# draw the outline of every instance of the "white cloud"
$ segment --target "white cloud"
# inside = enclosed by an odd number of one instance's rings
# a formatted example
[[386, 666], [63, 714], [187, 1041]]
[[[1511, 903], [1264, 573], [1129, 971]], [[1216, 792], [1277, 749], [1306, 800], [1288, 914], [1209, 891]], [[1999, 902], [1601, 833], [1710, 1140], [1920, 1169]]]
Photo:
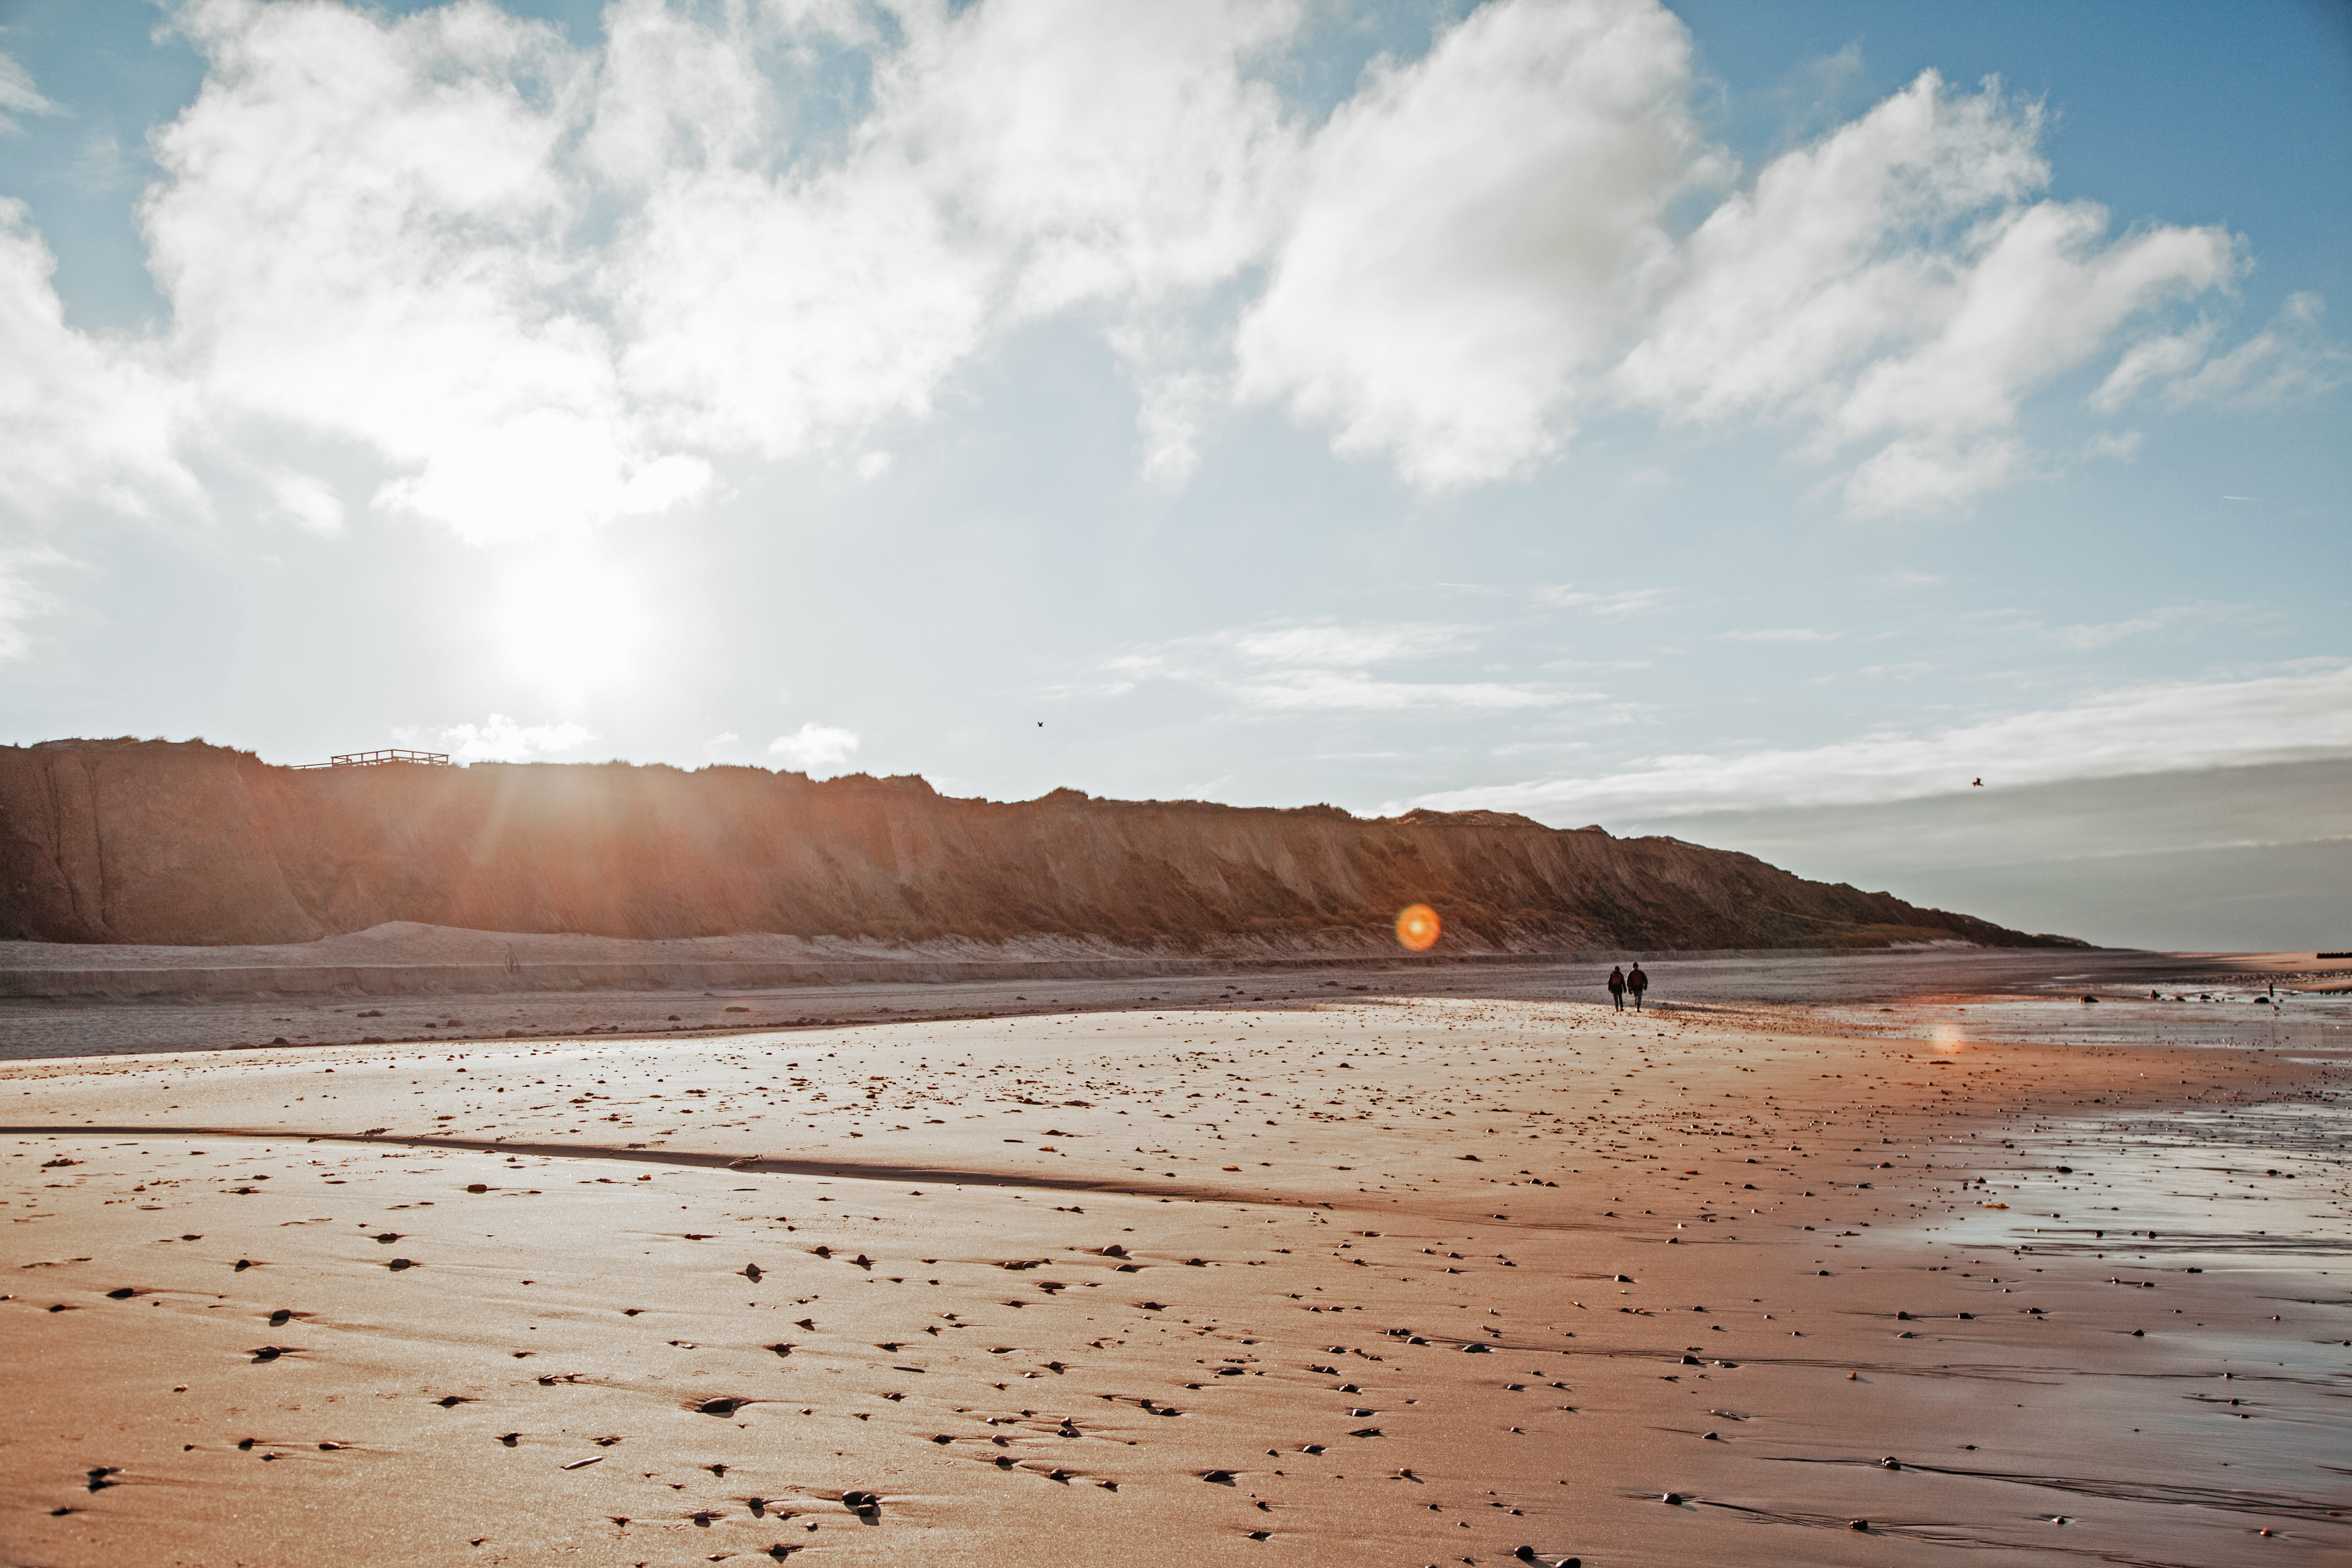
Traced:
[[202, 507], [203, 492], [175, 450], [191, 399], [156, 366], [156, 355], [142, 347], [105, 342], [69, 329], [50, 280], [57, 260], [30, 227], [23, 204], [0, 196], [0, 513], [22, 526], [52, 526], [80, 502], [128, 515], [148, 516], [168, 503]]
[[2352, 358], [2323, 336], [2324, 303], [2315, 294], [2292, 295], [2263, 331], [2225, 353], [2207, 356], [2217, 334], [2212, 323], [2204, 323], [2186, 333], [2150, 341], [2126, 354], [2093, 398], [2095, 406], [2112, 410], [2146, 388], [2162, 385], [2164, 400], [2175, 408], [2214, 402], [2244, 407], [2271, 407], [2318, 395], [2343, 384]]
[[1614, 620], [1663, 607], [1668, 596], [1667, 591], [1655, 588], [1604, 592], [1577, 590], [1572, 583], [1536, 588], [1529, 595], [1536, 604], [1549, 607], [1581, 609], [1596, 619]]
[[1468, 627], [1424, 623], [1366, 623], [1237, 629], [1181, 638], [1114, 657], [1105, 663], [1121, 679], [1095, 689], [1066, 689], [1063, 694], [1104, 697], [1120, 695], [1146, 680], [1174, 680], [1206, 689], [1246, 710], [1274, 712], [1444, 710], [1497, 711], [1548, 707], [1571, 700], [1567, 695], [1543, 688], [1493, 681], [1402, 680], [1375, 676], [1374, 667], [1423, 661], [1475, 647], [1475, 635]]
[[527, 725], [495, 711], [480, 725], [464, 722], [436, 729], [414, 726], [395, 728], [390, 732], [402, 745], [446, 752], [457, 763], [493, 762], [520, 763], [574, 750], [597, 739], [594, 732], [575, 721]]
[[345, 517], [342, 500], [331, 486], [314, 476], [291, 470], [279, 470], [265, 477], [266, 488], [279, 512], [302, 528], [322, 537], [334, 537], [342, 531]]
[[2231, 240], [2218, 229], [2156, 226], [2108, 242], [2106, 214], [2093, 204], [2027, 200], [2048, 182], [2037, 108], [2011, 106], [1992, 84], [1978, 94], [1951, 94], [1934, 72], [1815, 145], [1782, 154], [1693, 234], [1652, 331], [1625, 358], [1618, 381], [1626, 396], [1678, 418], [1792, 416], [1812, 423], [1817, 457], [1859, 443], [1880, 443], [1843, 481], [1848, 508], [1867, 516], [1948, 508], [2010, 481], [2032, 467], [2022, 444], [2009, 436], [2025, 397], [2108, 348], [2130, 322], [2161, 302], [2222, 286], [2235, 265]]
[[2130, 637], [2172, 626], [2259, 621], [2268, 615], [2249, 605], [2210, 602], [2161, 606], [2114, 622], [2051, 626], [2034, 618], [2006, 612], [1976, 618], [1983, 629], [2010, 643], [2030, 638], [2049, 646], [2074, 651], [2100, 649]]
[[1810, 455], [1853, 463], [1834, 482], [1857, 515], [1898, 514], [1951, 507], [2035, 470], [2032, 452], [2013, 433], [2025, 398], [2117, 344], [2156, 306], [2225, 285], [2237, 264], [2232, 241], [2219, 229], [2156, 225], [2113, 239], [2096, 205], [2033, 199], [2049, 180], [2038, 108], [2011, 103], [1997, 88], [1954, 94], [1932, 70], [1859, 119], [1772, 161], [1679, 239], [1665, 216], [1676, 197], [1722, 180], [1727, 161], [1693, 128], [1687, 37], [1679, 22], [1645, 0], [1496, 0], [1446, 34], [1423, 61], [1377, 74], [1310, 144], [1298, 219], [1276, 255], [1273, 282], [1239, 330], [1241, 389], [1334, 430], [1341, 450], [1384, 453], [1409, 480], [1430, 489], [1521, 474], [1559, 448], [1585, 408], [1626, 402], [1678, 421], [1794, 420], [1811, 428]]
[[1375, 68], [1364, 90], [1338, 110], [1312, 142], [1298, 214], [1280, 249], [1270, 286], [1239, 328], [1240, 386], [1244, 396], [1282, 401], [1300, 419], [1334, 427], [1341, 451], [1385, 454], [1412, 482], [1429, 488], [1491, 480], [1526, 471], [1563, 440], [1586, 378], [1618, 351], [1621, 326], [1670, 249], [1664, 212], [1684, 187], [1714, 166], [1689, 111], [1689, 39], [1680, 22], [1649, 0], [1505, 0], [1475, 10], [1412, 66]]
[[1364, 624], [1346, 626], [1326, 625], [1230, 632], [1204, 641], [1222, 644], [1254, 662], [1326, 666], [1354, 666], [1428, 657], [1472, 646], [1468, 628], [1432, 624]]
[[[1934, 74], [1743, 182], [1697, 125], [1687, 29], [1656, 0], [1493, 0], [1440, 33], [1425, 58], [1375, 64], [1356, 93], [1311, 131], [1266, 69], [1311, 12], [1303, 0], [857, 5], [614, 0], [594, 48], [477, 0], [394, 16], [353, 5], [190, 0], [174, 16], [207, 66], [202, 91], [152, 142], [162, 174], [141, 210], [168, 330], [122, 340], [68, 329], [21, 206], [0, 206], [0, 458], [9, 504], [28, 514], [93, 502], [130, 512], [207, 504], [184, 452], [228, 447], [227, 471], [272, 472], [277, 447], [357, 447], [381, 466], [371, 503], [486, 542], [574, 533], [711, 496], [727, 463], [820, 454], [873, 479], [886, 426], [928, 417], [958, 372], [1026, 322], [1084, 310], [1138, 384], [1140, 467], [1157, 482], [1181, 483], [1222, 406], [1270, 400], [1427, 489], [1524, 475], [1559, 448], [1589, 409], [1630, 405], [1674, 420], [1790, 422], [1858, 514], [1951, 507], [2046, 467], [2018, 426], [2024, 399], [2100, 354], [2121, 355], [2095, 400], [2276, 402], [2342, 379], [2308, 300], [2227, 353], [2206, 328], [2133, 339], [2155, 306], [2224, 284], [2237, 259], [2221, 231], [2157, 225], [2111, 238], [2097, 207], [2046, 200], [2040, 111], [1988, 89], [1953, 93]], [[276, 504], [305, 528], [340, 527], [341, 502], [299, 482]], [[0, 113], [45, 103], [21, 74], [0, 70]], [[1692, 196], [1716, 204], [1692, 229], [1674, 216]]]
[[1980, 775], [1993, 787], [2220, 767], [2352, 754], [2352, 665], [2324, 671], [2231, 682], [2152, 684], [2105, 692], [2058, 709], [1997, 716], [1925, 733], [1879, 731], [1824, 746], [1648, 758], [1627, 771], [1594, 778], [1545, 780], [1423, 795], [1383, 811], [1409, 808], [1514, 810], [1564, 823], [1612, 816], [1656, 818], [1715, 811], [1860, 804], [1916, 798], [1965, 790]]
[[1377, 679], [1359, 672], [1320, 669], [1276, 671], [1233, 681], [1229, 691], [1245, 708], [1268, 711], [1345, 710], [1392, 712], [1412, 710], [1515, 710], [1555, 705], [1566, 700], [1561, 695], [1524, 687], [1487, 682], [1403, 682]]
[[47, 547], [0, 548], [0, 666], [28, 656], [34, 640], [29, 623], [57, 608], [57, 596], [28, 575], [31, 568], [69, 564], [67, 557]]
[[178, 20], [209, 62], [204, 92], [154, 142], [165, 177], [144, 204], [151, 269], [175, 309], [173, 344], [215, 407], [310, 433], [353, 438], [373, 448], [394, 470], [374, 503], [437, 521], [477, 542], [583, 531], [626, 512], [659, 510], [696, 493], [709, 476], [701, 458], [656, 450], [620, 385], [608, 333], [584, 293], [586, 260], [566, 243], [585, 198], [561, 164], [591, 73], [553, 30], [483, 5], [444, 6], [392, 21], [335, 5], [258, 5], [251, 0], [198, 0]]
[[2006, 437], [1960, 442], [1937, 437], [1903, 437], [1893, 440], [1857, 465], [1843, 486], [1851, 510], [1862, 516], [1886, 516], [1924, 513], [1960, 504], [1984, 491], [2001, 487], [2017, 476], [2026, 452], [2021, 443]]
[[770, 754], [780, 758], [792, 769], [808, 773], [835, 769], [847, 762], [860, 748], [860, 737], [846, 729], [824, 726], [812, 721], [804, 722], [797, 731], [773, 739], [767, 748]]
[[2141, 340], [2125, 353], [2090, 400], [2093, 408], [2105, 412], [2115, 412], [2151, 384], [2176, 382], [2205, 359], [2218, 332], [2218, 323], [2204, 321], [2180, 332], [2154, 335]]
[[1770, 644], [1789, 644], [1815, 643], [1837, 640], [1843, 634], [1802, 627], [1786, 627], [1747, 630], [1730, 630], [1716, 634], [1720, 639]]
[[19, 61], [5, 54], [0, 54], [0, 135], [21, 129], [14, 116], [20, 114], [45, 115], [58, 112], [58, 107], [38, 91], [30, 74]]

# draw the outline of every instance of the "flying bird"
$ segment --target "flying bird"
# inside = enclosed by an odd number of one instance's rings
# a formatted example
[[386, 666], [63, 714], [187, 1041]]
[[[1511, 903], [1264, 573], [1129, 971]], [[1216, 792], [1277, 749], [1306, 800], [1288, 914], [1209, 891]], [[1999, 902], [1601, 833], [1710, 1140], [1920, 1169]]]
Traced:
[[1983, 787], [1983, 781], [1980, 776], [1976, 778], [1972, 782], [1972, 787]]

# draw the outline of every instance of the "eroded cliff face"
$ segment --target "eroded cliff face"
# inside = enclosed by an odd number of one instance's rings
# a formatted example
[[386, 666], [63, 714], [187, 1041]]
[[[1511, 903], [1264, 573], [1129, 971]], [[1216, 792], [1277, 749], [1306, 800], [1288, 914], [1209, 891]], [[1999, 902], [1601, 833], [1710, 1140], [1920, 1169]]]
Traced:
[[811, 780], [752, 768], [560, 764], [289, 770], [204, 742], [63, 741], [0, 750], [0, 939], [197, 945], [305, 941], [400, 920], [481, 930], [664, 938], [761, 931], [913, 940], [1079, 934], [1150, 949], [1229, 945], [1391, 951], [1395, 911], [1419, 900], [1442, 911], [1448, 947], [1492, 950], [1864, 947], [1940, 939], [2003, 946], [2064, 943], [1843, 886], [1808, 882], [1749, 857], [1655, 837], [1628, 840], [1485, 812], [1361, 821], [1328, 805], [1283, 810], [1096, 800], [1070, 790], [1013, 805], [940, 797], [919, 777]]

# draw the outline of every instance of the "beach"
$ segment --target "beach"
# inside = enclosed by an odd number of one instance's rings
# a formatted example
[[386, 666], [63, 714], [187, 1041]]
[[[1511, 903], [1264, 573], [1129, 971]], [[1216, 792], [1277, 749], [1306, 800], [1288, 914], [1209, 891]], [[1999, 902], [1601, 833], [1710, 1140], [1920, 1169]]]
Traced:
[[1647, 1014], [1500, 984], [1423, 994], [1342, 973], [1277, 996], [1244, 973], [1055, 1010], [1045, 998], [998, 1017], [982, 997], [903, 1020], [721, 1029], [726, 998], [691, 1032], [475, 1038], [466, 997], [398, 1000], [456, 1022], [429, 1041], [47, 1056], [0, 1064], [7, 1136], [5, 1531], [12, 1562], [177, 1563], [872, 1562], [1092, 1563], [1164, 1555], [1245, 1563], [2334, 1563], [2352, 1550], [2352, 1249], [2337, 1051], [1976, 1037], [1948, 1005], [1851, 1028], [1797, 1001], [1686, 1000]]

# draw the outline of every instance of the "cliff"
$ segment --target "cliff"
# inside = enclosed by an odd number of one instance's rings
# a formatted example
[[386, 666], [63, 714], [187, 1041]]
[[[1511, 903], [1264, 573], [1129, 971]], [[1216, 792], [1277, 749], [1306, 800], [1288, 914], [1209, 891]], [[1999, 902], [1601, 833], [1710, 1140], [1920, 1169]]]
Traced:
[[1445, 950], [1862, 948], [1943, 940], [1992, 946], [2077, 945], [1838, 885], [1806, 881], [1750, 857], [1656, 837], [1620, 840], [1597, 828], [1559, 831], [1505, 813], [1416, 814], [1367, 821], [1328, 805], [1278, 809], [1096, 799], [1068, 789], [1020, 804], [941, 797], [919, 777], [810, 779], [753, 768], [562, 764], [291, 770], [200, 742], [75, 741], [0, 748], [0, 939], [109, 943], [232, 944], [304, 942], [399, 921], [490, 931], [658, 938], [755, 931], [906, 940], [1087, 936], [1138, 948], [1395, 952], [1390, 922], [1404, 904], [1427, 901], [1446, 919]]

